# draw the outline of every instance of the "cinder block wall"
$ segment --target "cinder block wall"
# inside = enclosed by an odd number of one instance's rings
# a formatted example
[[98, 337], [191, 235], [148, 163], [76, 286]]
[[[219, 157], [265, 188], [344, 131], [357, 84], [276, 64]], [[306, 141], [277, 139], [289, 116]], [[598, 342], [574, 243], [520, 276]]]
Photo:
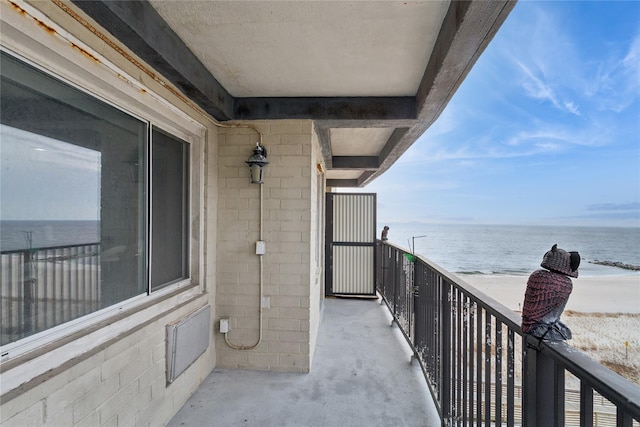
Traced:
[[[0, 402], [0, 425], [21, 427], [28, 426], [87, 426], [110, 425], [158, 426], [167, 424], [216, 365], [214, 327], [211, 328], [209, 349], [169, 386], [166, 382], [166, 326], [184, 317], [206, 304], [215, 305], [215, 243], [217, 217], [215, 212], [217, 193], [217, 133], [214, 129], [209, 132], [207, 155], [210, 162], [207, 171], [205, 195], [207, 202], [206, 218], [208, 239], [206, 249], [206, 292], [195, 298], [185, 300], [185, 296], [178, 294], [163, 303], [164, 308], [151, 307], [159, 313], [150, 321], [140, 325], [125, 316], [119, 316], [115, 321], [126, 322], [131, 325], [129, 331], [121, 336], [95, 348], [86, 348], [86, 353], [80, 357], [66, 361], [62, 366], [1, 397]], [[12, 369], [29, 369], [29, 363], [37, 363], [37, 357], [49, 357], [46, 349], [36, 350], [36, 359]]]
[[[170, 385], [166, 385], [166, 325], [177, 321], [206, 304], [214, 305], [216, 270], [215, 245], [217, 217], [216, 207], [217, 191], [217, 129], [211, 127], [208, 131], [207, 154], [214, 161], [201, 169], [209, 176], [202, 177], [205, 183], [207, 245], [204, 251], [206, 268], [199, 274], [206, 274], [206, 293], [201, 293], [185, 290], [141, 310], [150, 310], [155, 313], [141, 322], [135, 313], [131, 316], [119, 314], [109, 319], [110, 325], [92, 325], [87, 330], [65, 338], [44, 348], [36, 349], [16, 365], [9, 368], [3, 361], [2, 376], [15, 369], [25, 372], [43, 360], [62, 359], [61, 365], [3, 394], [0, 399], [0, 426], [84, 426], [117, 425], [156, 426], [167, 424], [216, 364], [213, 327], [210, 336], [210, 346], [203, 355]], [[167, 93], [165, 86], [146, 77], [129, 59], [109, 49], [101, 39], [70, 17], [52, 2], [30, 2], [32, 6], [39, 8], [50, 19], [64, 26], [66, 31], [79, 37], [83, 42], [99, 51], [121, 69], [131, 75], [139, 76], [150, 92], [158, 94], [202, 123], [206, 123], [206, 119], [171, 93]], [[48, 48], [73, 60], [78, 53], [72, 47], [52, 37], [46, 24], [24, 15], [7, 3], [1, 6], [3, 19], [14, 19], [17, 26], [28, 35], [18, 39], [41, 44], [36, 50], [26, 47], [16, 51], [43, 56], [48, 55]], [[125, 324], [122, 334], [99, 345], [80, 345], [75, 338], [105, 334], [119, 323]], [[65, 359], [65, 348], [80, 348], [83, 353], [79, 356]], [[146, 92], [136, 91], [132, 99], [143, 98]], [[95, 71], [107, 80], [111, 72]], [[103, 90], [103, 82], [96, 81], [95, 86]]]
[[65, 365], [52, 371], [35, 386], [27, 386], [25, 391], [3, 396], [0, 411], [0, 426], [83, 426], [116, 425], [155, 426], [166, 424], [175, 414], [211, 370], [215, 362], [213, 345], [186, 371], [170, 385], [166, 385], [166, 357], [165, 326], [187, 315], [207, 299], [204, 294], [201, 298], [147, 324], [124, 338], [115, 340], [102, 347], [88, 350], [86, 355], [76, 360], [69, 360]]
[[227, 345], [218, 328], [220, 318], [230, 318], [229, 340], [233, 346], [253, 347], [259, 342], [260, 274], [259, 256], [255, 254], [255, 245], [260, 237], [260, 185], [249, 183], [249, 167], [245, 164], [259, 138], [253, 129], [239, 128], [221, 128], [219, 136], [218, 167], [219, 194], [218, 209], [216, 330], [217, 366], [235, 368], [293, 372], [309, 372], [312, 351], [310, 327], [311, 311], [317, 313], [317, 307], [310, 308], [312, 264], [311, 256], [312, 208], [316, 202], [312, 197], [312, 184], [316, 186], [315, 164], [312, 168], [314, 134], [312, 121], [271, 121], [267, 122], [251, 122], [263, 135], [263, 145], [267, 148], [269, 165], [264, 168], [262, 237], [266, 244], [266, 254], [262, 256], [263, 266], [263, 306], [262, 339], [256, 347], [248, 350], [236, 350]]

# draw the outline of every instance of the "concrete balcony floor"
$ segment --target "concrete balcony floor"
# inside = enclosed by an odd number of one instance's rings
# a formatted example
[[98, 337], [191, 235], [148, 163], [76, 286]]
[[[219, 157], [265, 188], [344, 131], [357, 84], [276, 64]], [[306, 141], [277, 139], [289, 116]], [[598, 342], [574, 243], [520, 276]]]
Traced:
[[396, 325], [390, 326], [392, 317], [380, 300], [330, 298], [325, 300], [323, 316], [319, 331], [315, 355], [310, 373], [304, 374], [224, 369], [215, 369], [170, 422], [168, 426], [261, 426], [342, 426], [439, 426], [440, 422], [431, 396], [417, 361], [411, 362], [411, 351]]

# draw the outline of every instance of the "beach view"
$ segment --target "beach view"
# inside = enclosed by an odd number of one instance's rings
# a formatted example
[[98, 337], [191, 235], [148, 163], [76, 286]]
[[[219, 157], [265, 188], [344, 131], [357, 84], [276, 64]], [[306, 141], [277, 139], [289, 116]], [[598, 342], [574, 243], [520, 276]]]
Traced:
[[[640, 228], [590, 227], [500, 226], [490, 225], [447, 225], [408, 223], [390, 223], [388, 233], [391, 242], [421, 255], [455, 274], [463, 280], [520, 315], [529, 274], [540, 267], [543, 255], [555, 242], [567, 250], [577, 250], [582, 258], [578, 278], [572, 278], [573, 290], [561, 319], [572, 329], [573, 337], [568, 343], [583, 351], [592, 358], [640, 386], [640, 311], [640, 272], [636, 270], [640, 264]], [[601, 264], [617, 264], [627, 266], [624, 268]]]
[[[574, 288], [562, 317], [562, 321], [568, 325], [572, 331], [573, 337], [568, 343], [584, 352], [592, 358], [640, 386], [640, 299], [640, 275], [624, 275], [595, 276], [573, 279]], [[520, 313], [527, 280], [527, 276], [464, 275], [460, 275], [461, 278], [481, 291], [515, 311]]]
[[515, 312], [521, 312], [528, 275], [540, 267], [543, 254], [554, 244], [568, 251], [578, 251], [583, 259], [562, 319], [571, 329], [574, 337], [569, 343], [637, 384], [640, 380], [640, 272], [640, 165], [638, 122], [640, 115], [640, 80], [638, 74], [640, 39], [637, 23], [631, 24], [621, 15], [638, 17], [637, 4], [622, 2], [520, 2], [499, 34], [436, 123], [389, 172], [361, 191], [377, 193], [379, 203], [377, 234], [387, 225], [389, 242], [428, 258]]

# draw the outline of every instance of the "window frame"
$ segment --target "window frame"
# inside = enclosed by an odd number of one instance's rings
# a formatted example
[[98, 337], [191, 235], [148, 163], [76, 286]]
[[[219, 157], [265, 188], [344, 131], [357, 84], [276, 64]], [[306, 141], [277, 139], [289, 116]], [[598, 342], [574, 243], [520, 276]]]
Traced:
[[[154, 127], [189, 144], [188, 157], [188, 229], [187, 233], [188, 277], [151, 292], [151, 284], [147, 274], [146, 293], [131, 298], [73, 320], [0, 347], [0, 364], [8, 363], [8, 370], [16, 364], [37, 358], [44, 352], [50, 352], [52, 348], [61, 348], [81, 337], [92, 335], [92, 347], [97, 347], [124, 332], [157, 316], [158, 312], [148, 308], [157, 305], [167, 310], [178, 302], [189, 300], [204, 293], [204, 188], [206, 126], [193, 118], [139, 82], [99, 53], [87, 46], [34, 7], [22, 5], [24, 12], [55, 30], [53, 43], [49, 32], [34, 22], [30, 25], [18, 25], [23, 16], [17, 11], [2, 5], [2, 36], [0, 40], [0, 49], [39, 70], [148, 124], [148, 135], [146, 157], [150, 156], [151, 130]], [[63, 350], [64, 356], [43, 358], [46, 363], [40, 363], [37, 369], [23, 370], [14, 379], [11, 370], [3, 374], [2, 395], [15, 382], [16, 386], [74, 357], [85, 352], [87, 348], [76, 348], [71, 352]], [[130, 321], [120, 321], [124, 312], [133, 319], [133, 327]], [[148, 253], [145, 263], [146, 272], [150, 272], [150, 257]], [[150, 201], [146, 211], [146, 223], [150, 224]], [[149, 248], [152, 236], [148, 227], [146, 244]], [[100, 326], [111, 319], [115, 323], [108, 328]], [[150, 198], [150, 182], [146, 189]], [[144, 173], [149, 177], [150, 171]]]
[[[148, 294], [154, 293], [174, 284], [186, 283], [191, 281], [192, 273], [192, 262], [193, 256], [191, 248], [192, 224], [191, 218], [192, 200], [192, 144], [179, 138], [172, 134], [163, 130], [162, 127], [150, 122], [148, 128], [147, 153], [146, 151], [147, 161], [146, 163], [148, 171], [146, 171], [149, 180], [148, 187], [147, 215], [148, 215], [146, 240], [147, 244], [147, 290]], [[182, 224], [183, 228], [183, 234], [182, 238], [186, 240], [186, 255], [183, 251], [182, 255], [187, 257], [186, 264], [186, 271], [187, 277], [160, 284], [154, 287], [153, 280], [153, 219], [154, 202], [153, 197], [154, 193], [153, 189], [154, 183], [152, 178], [154, 165], [153, 159], [154, 141], [154, 132], [158, 132], [181, 143], [187, 143], [187, 156], [181, 159], [187, 172], [186, 181], [182, 183], [186, 186], [187, 196], [185, 201], [186, 205], [188, 218], [186, 222]]]

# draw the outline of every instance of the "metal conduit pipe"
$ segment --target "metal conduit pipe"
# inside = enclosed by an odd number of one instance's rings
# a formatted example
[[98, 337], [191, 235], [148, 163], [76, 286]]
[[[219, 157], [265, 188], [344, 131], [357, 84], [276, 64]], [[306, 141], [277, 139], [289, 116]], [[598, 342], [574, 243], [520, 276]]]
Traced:
[[[227, 331], [224, 333], [225, 341], [228, 346], [237, 350], [248, 350], [256, 348], [261, 343], [263, 334], [263, 309], [262, 305], [263, 291], [263, 255], [259, 255], [259, 298], [258, 302], [259, 310], [259, 334], [257, 342], [251, 346], [236, 345], [230, 342]], [[249, 128], [254, 130], [258, 135], [258, 144], [262, 147], [262, 134], [255, 126], [247, 124], [223, 124], [216, 121], [210, 117], [211, 123], [218, 127], [235, 128]], [[263, 242], [263, 184], [260, 184], [259, 223], [259, 240]]]
[[[263, 255], [259, 255], [259, 298], [258, 302], [259, 306], [259, 336], [257, 342], [251, 346], [239, 346], [231, 343], [228, 337], [228, 332], [224, 332], [225, 341], [228, 346], [237, 350], [249, 350], [257, 347], [261, 343], [263, 332], [263, 309], [262, 305], [263, 287]], [[260, 213], [259, 222], [259, 240], [263, 241], [263, 184], [260, 184], [260, 205], [259, 209]]]

